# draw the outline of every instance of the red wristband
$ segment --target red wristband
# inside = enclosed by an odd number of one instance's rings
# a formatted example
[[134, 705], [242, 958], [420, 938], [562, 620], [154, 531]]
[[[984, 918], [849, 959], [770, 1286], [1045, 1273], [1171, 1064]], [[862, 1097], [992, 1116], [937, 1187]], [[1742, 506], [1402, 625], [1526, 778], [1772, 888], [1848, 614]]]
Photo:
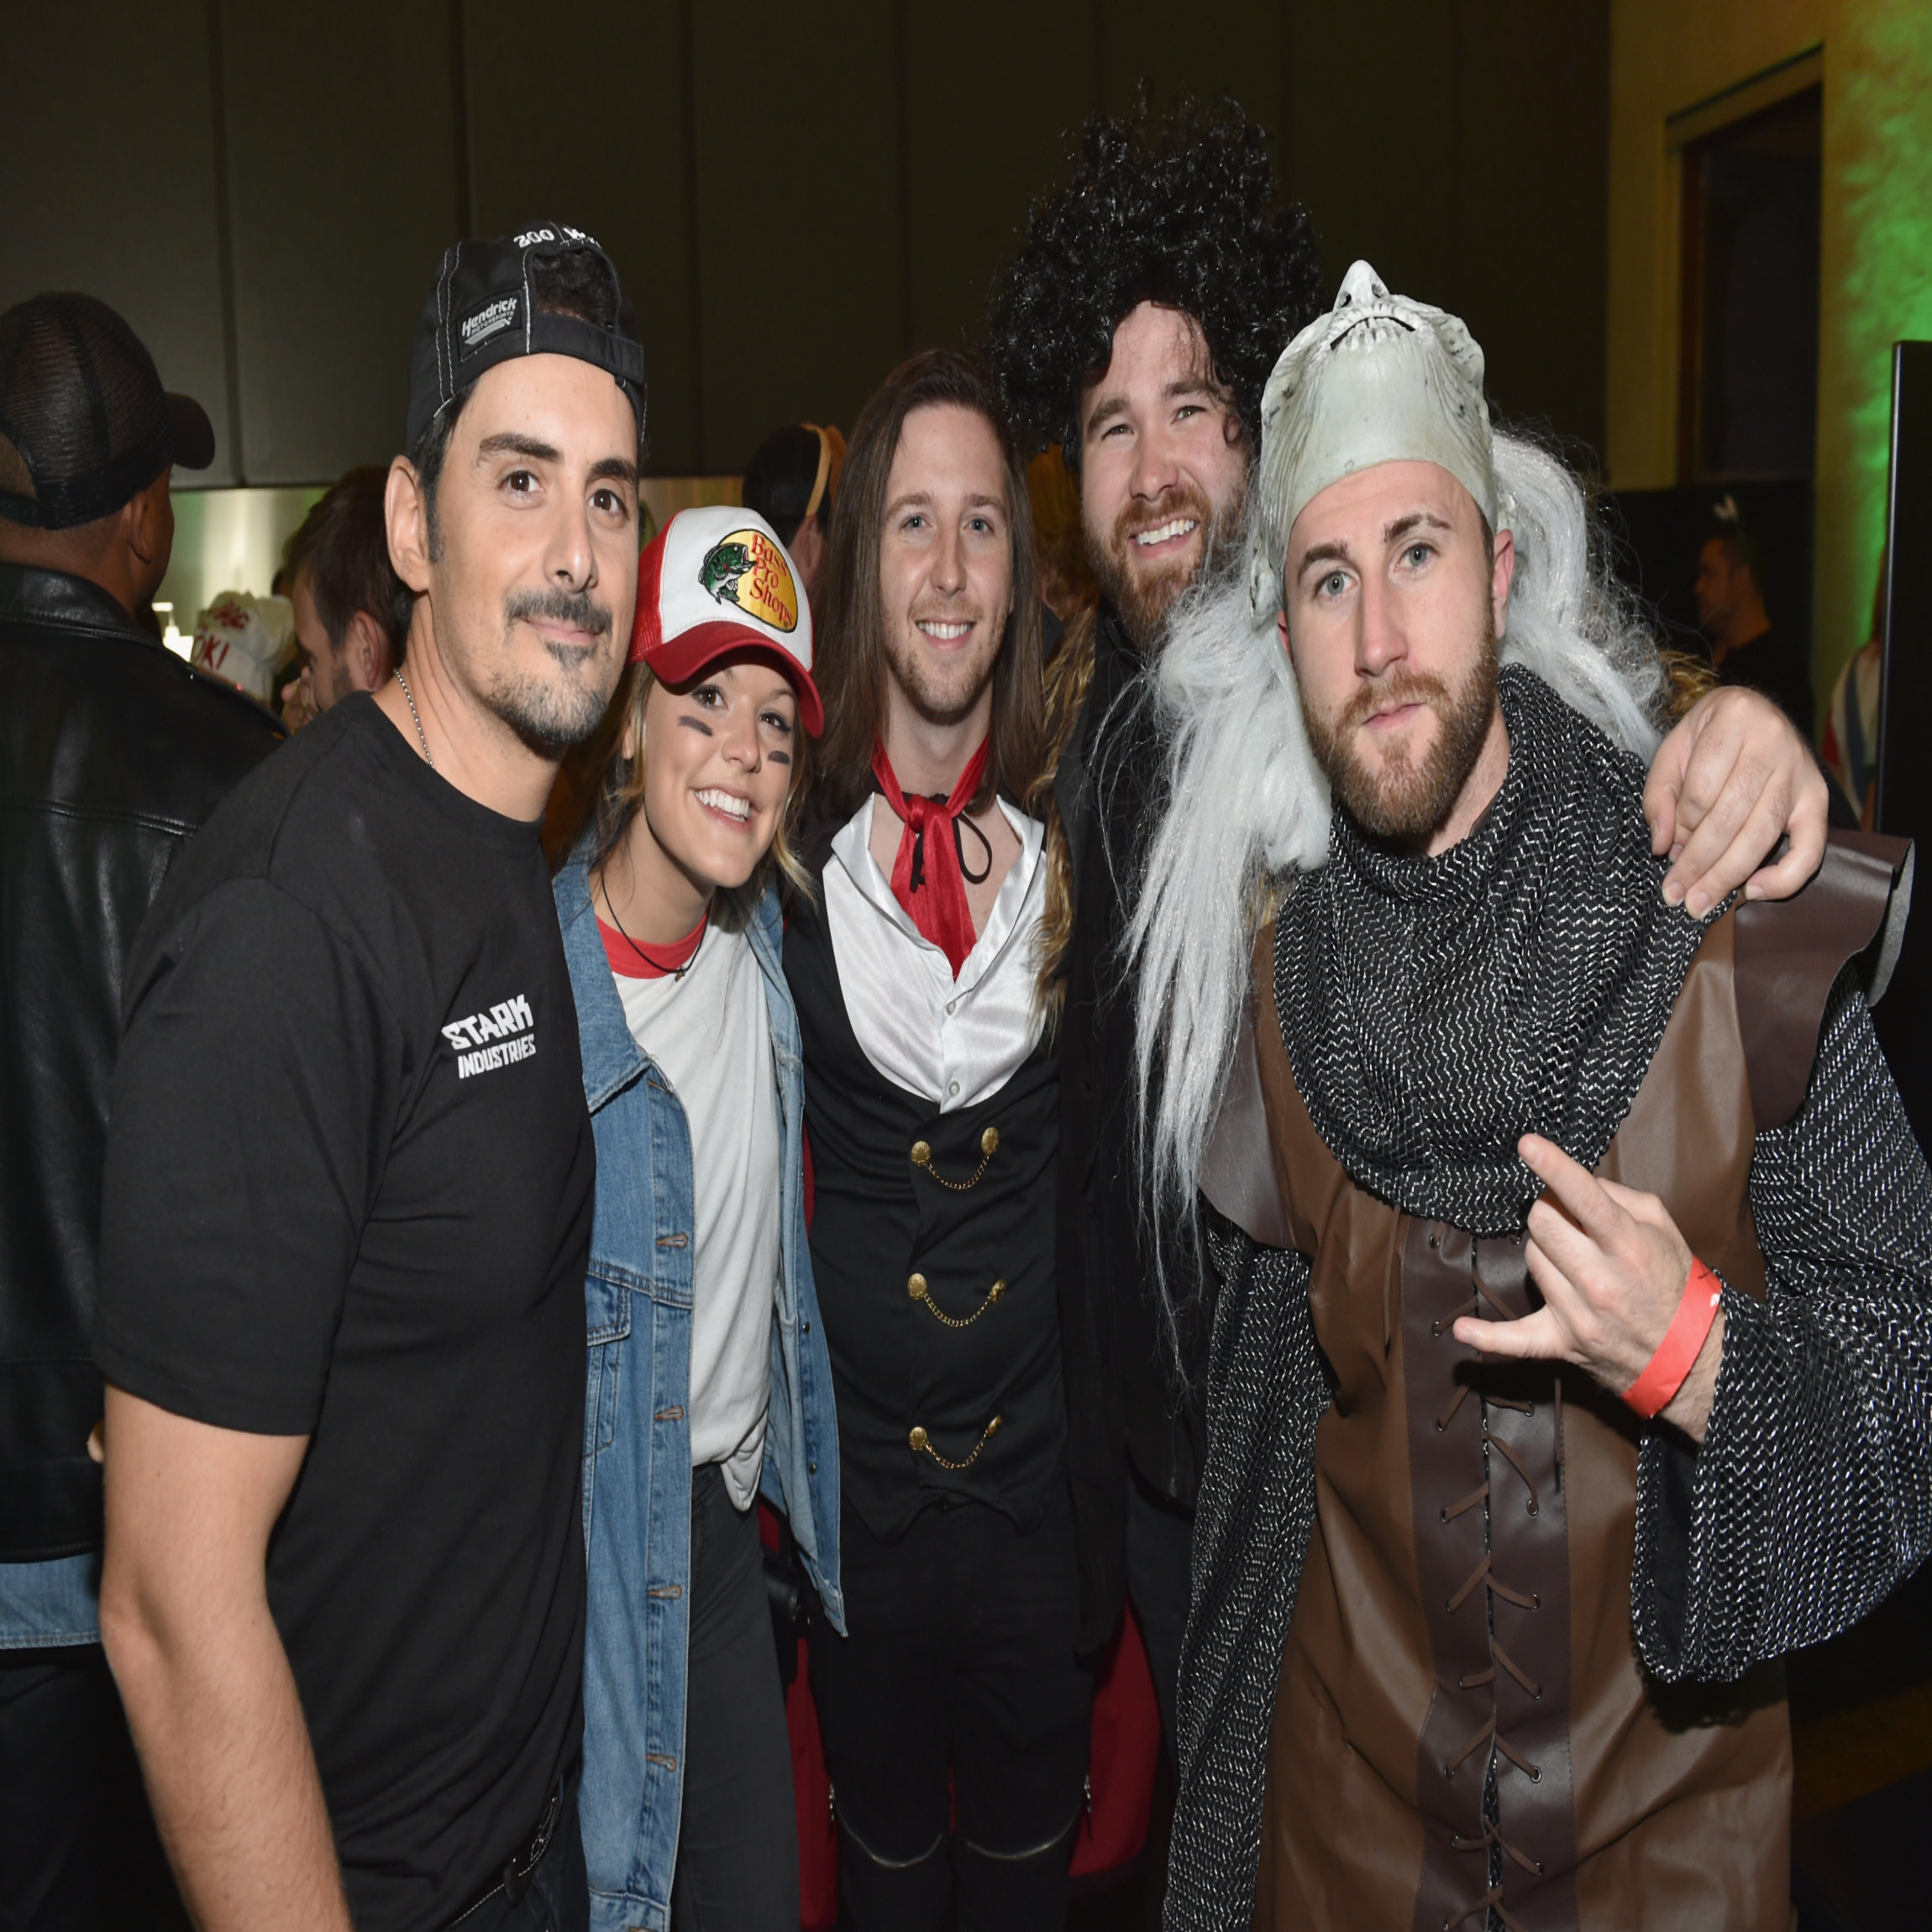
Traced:
[[1673, 1321], [1648, 1363], [1621, 1399], [1642, 1417], [1653, 1418], [1674, 1398], [1697, 1360], [1720, 1303], [1722, 1284], [1718, 1276], [1693, 1256], [1690, 1274]]

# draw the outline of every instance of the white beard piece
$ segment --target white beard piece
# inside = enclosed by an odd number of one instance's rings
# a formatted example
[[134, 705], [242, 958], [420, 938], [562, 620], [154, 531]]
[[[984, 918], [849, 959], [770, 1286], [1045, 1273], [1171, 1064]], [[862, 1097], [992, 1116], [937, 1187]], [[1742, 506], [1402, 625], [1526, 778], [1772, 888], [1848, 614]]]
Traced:
[[[1298, 687], [1271, 612], [1257, 615], [1240, 566], [1205, 579], [1174, 606], [1148, 678], [1148, 697], [1165, 746], [1168, 798], [1147, 847], [1126, 944], [1137, 1004], [1135, 1082], [1140, 1104], [1137, 1135], [1150, 1214], [1156, 1224], [1191, 1213], [1200, 1159], [1214, 1126], [1249, 986], [1249, 961], [1258, 902], [1270, 885], [1324, 864], [1328, 850], [1331, 790], [1308, 743]], [[1257, 513], [1250, 510], [1251, 551]]]

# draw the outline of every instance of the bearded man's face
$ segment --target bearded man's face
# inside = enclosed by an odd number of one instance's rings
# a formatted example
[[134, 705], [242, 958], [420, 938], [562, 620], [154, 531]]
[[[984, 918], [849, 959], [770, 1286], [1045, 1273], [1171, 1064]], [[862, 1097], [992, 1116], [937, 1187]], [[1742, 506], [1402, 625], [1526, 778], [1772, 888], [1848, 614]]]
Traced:
[[1175, 600], [1240, 538], [1250, 454], [1231, 402], [1213, 375], [1208, 348], [1196, 321], [1179, 309], [1144, 302], [1119, 323], [1106, 370], [1083, 390], [1080, 404], [1082, 519], [1086, 546], [1096, 580], [1137, 648], [1152, 648]]
[[427, 596], [436, 652], [453, 682], [531, 746], [554, 756], [595, 732], [623, 666], [639, 571], [635, 407], [606, 373], [574, 356], [542, 352], [496, 365], [478, 379], [456, 418], [433, 498], [423, 491], [406, 458], [392, 468], [386, 507], [391, 553], [407, 587]]
[[1341, 806], [1371, 835], [1404, 847], [1436, 851], [1464, 835], [1507, 769], [1507, 742], [1497, 695], [1497, 640], [1515, 556], [1508, 532], [1492, 541], [1473, 497], [1445, 470], [1424, 461], [1379, 464], [1328, 487], [1304, 507], [1290, 532], [1280, 630], [1294, 668], [1310, 744]]
[[904, 706], [930, 724], [954, 725], [986, 704], [1012, 607], [1014, 522], [1009, 508], [1006, 463], [995, 431], [983, 416], [964, 405], [942, 403], [915, 408], [906, 416], [886, 485], [886, 513], [879, 543], [880, 611], [892, 706]]

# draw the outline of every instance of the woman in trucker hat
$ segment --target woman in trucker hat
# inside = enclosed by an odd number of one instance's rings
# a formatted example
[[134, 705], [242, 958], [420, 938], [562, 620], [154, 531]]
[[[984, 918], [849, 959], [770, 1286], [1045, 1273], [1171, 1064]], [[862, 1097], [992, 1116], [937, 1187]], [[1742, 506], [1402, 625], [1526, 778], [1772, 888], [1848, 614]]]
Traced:
[[595, 1925], [664, 1924], [669, 1911], [682, 1932], [795, 1932], [799, 1923], [797, 1844], [789, 1746], [754, 1504], [760, 1490], [783, 1512], [827, 1617], [840, 1628], [837, 1422], [806, 1236], [800, 1037], [780, 958], [780, 878], [803, 879], [791, 847], [809, 739], [822, 728], [807, 603], [790, 556], [762, 517], [740, 508], [680, 512], [643, 554], [629, 663], [590, 759], [593, 821], [555, 882], [596, 1144], [598, 1186], [585, 1297], [588, 1342], [583, 1505], [589, 1570], [581, 1816]]

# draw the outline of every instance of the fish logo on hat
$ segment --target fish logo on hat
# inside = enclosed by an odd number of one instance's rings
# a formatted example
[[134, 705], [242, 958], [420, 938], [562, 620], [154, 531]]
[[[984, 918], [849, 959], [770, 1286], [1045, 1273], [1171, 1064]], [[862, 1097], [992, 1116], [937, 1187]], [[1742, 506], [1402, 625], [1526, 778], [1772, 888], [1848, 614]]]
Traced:
[[799, 595], [784, 554], [762, 531], [743, 528], [732, 532], [705, 553], [699, 571], [699, 583], [717, 602], [732, 606], [777, 631], [789, 634], [798, 625]]

